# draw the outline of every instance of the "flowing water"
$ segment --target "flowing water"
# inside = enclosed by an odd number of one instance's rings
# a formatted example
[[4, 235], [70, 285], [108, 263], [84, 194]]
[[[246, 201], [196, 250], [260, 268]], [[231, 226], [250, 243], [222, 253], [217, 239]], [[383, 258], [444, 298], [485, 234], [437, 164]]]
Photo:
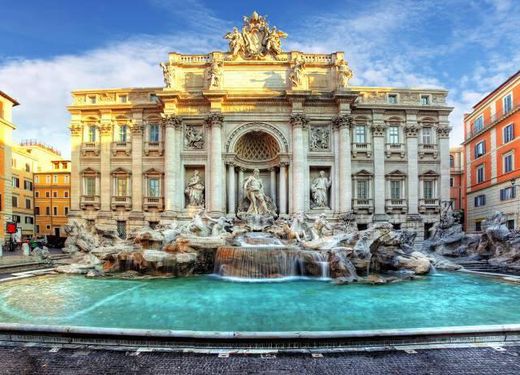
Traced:
[[323, 331], [404, 328], [520, 323], [520, 285], [461, 273], [440, 273], [418, 280], [377, 286], [361, 284], [339, 286], [323, 281], [297, 281], [277, 283], [237, 283], [206, 276], [172, 279], [141, 280], [89, 279], [79, 276], [58, 275], [23, 279], [0, 284], [0, 322], [73, 326], [212, 331]]

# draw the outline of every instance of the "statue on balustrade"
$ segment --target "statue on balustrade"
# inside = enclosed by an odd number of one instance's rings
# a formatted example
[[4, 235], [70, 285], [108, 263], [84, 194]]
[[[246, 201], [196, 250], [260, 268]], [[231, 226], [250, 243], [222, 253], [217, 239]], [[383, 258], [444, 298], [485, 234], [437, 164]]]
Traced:
[[195, 207], [204, 207], [204, 190], [205, 188], [198, 170], [194, 170], [192, 177], [189, 180], [187, 185], [185, 189], [185, 193], [187, 197], [188, 206]]
[[338, 84], [339, 88], [344, 89], [348, 87], [349, 86], [349, 82], [353, 75], [352, 71], [347, 62], [343, 59], [340, 60], [336, 62], [336, 63], [338, 78]]
[[166, 63], [160, 63], [160, 65], [163, 71], [163, 75], [164, 83], [166, 88], [172, 88], [174, 87], [175, 77], [175, 71], [173, 66], [169, 63], [165, 64]]
[[222, 69], [223, 63], [215, 60], [213, 61], [212, 61], [210, 66], [208, 69], [208, 78], [209, 88], [221, 88], [222, 83], [223, 67]]
[[327, 177], [325, 171], [319, 171], [319, 177], [315, 178], [312, 183], [311, 187], [312, 197], [312, 201], [311, 208], [329, 208], [328, 203], [328, 190], [331, 185], [331, 181], [330, 177]]

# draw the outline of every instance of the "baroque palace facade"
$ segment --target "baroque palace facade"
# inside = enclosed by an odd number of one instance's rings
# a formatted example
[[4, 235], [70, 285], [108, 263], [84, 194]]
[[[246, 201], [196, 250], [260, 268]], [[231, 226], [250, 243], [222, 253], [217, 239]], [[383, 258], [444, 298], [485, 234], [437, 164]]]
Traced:
[[171, 220], [188, 221], [195, 211], [203, 207], [212, 216], [233, 215], [239, 210], [244, 197], [244, 184], [254, 169], [258, 169], [265, 193], [281, 216], [304, 211], [311, 215], [324, 213], [331, 221], [352, 212], [360, 229], [375, 221], [389, 221], [398, 227], [417, 229], [419, 238], [439, 217], [441, 202], [450, 200], [449, 127], [448, 116], [452, 109], [446, 105], [447, 91], [435, 89], [406, 89], [350, 86], [352, 74], [342, 52], [323, 54], [282, 51], [280, 41], [288, 35], [268, 25], [266, 18], [255, 13], [245, 18], [241, 32], [236, 28], [225, 36], [229, 43], [229, 51], [197, 55], [170, 53], [167, 62], [161, 63], [165, 87], [87, 90], [73, 91], [73, 104], [68, 107], [71, 117], [72, 162], [71, 181], [71, 217], [112, 225], [122, 234], [135, 227]]

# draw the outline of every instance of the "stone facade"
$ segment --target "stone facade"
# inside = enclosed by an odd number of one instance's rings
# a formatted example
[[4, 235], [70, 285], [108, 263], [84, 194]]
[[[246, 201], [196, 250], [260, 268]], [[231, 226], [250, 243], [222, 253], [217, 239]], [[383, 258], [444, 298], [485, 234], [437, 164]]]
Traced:
[[[386, 220], [403, 227], [418, 229], [421, 239], [424, 226], [437, 221], [441, 201], [449, 200], [449, 128], [448, 116], [452, 109], [446, 105], [447, 91], [349, 86], [352, 73], [341, 52], [322, 54], [281, 51], [279, 40], [287, 35], [269, 26], [264, 18], [255, 13], [246, 19], [242, 33], [235, 30], [225, 36], [230, 42], [230, 51], [197, 55], [169, 54], [168, 61], [161, 64], [164, 75], [165, 87], [73, 91], [73, 104], [67, 108], [71, 114], [72, 180], [71, 216], [104, 223], [118, 228], [121, 233], [148, 222], [154, 223], [176, 219], [187, 221], [199, 207], [190, 205], [188, 183], [196, 172], [204, 195], [203, 206], [210, 215], [235, 215], [244, 197], [244, 181], [254, 169], [259, 169], [265, 193], [274, 203], [280, 216], [298, 212], [323, 213], [332, 220], [353, 211], [360, 226]], [[326, 206], [316, 206], [311, 186], [322, 170], [331, 187], [326, 187]]]

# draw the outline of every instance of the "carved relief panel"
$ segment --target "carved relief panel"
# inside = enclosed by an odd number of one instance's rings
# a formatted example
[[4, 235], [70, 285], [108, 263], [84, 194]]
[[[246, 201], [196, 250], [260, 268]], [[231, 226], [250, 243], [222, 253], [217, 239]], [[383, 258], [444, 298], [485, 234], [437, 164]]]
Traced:
[[184, 132], [184, 146], [185, 150], [203, 150], [205, 145], [205, 140], [204, 129], [203, 125], [185, 125]]
[[330, 151], [330, 128], [327, 126], [311, 126], [309, 136], [309, 147], [310, 151], [321, 152], [326, 151]]

